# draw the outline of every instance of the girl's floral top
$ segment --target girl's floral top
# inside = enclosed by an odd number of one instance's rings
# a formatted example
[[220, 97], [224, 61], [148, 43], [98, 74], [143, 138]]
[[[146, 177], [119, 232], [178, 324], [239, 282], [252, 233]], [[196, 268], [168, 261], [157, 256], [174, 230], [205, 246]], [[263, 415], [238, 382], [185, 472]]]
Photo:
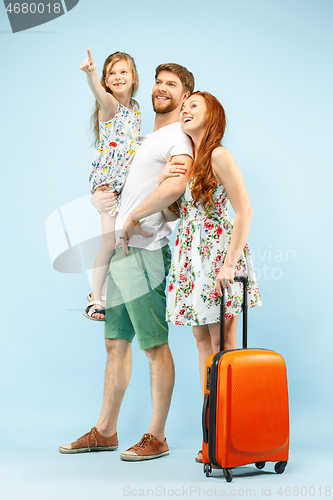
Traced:
[[[189, 184], [181, 198], [180, 209], [181, 214], [171, 269], [167, 307], [166, 320], [178, 325], [202, 325], [220, 322], [220, 297], [215, 289], [216, 277], [223, 264], [230, 243], [233, 226], [233, 220], [227, 213], [229, 202], [225, 189], [221, 184], [215, 183], [213, 197], [216, 206], [207, 213], [200, 205], [198, 209], [192, 205]], [[236, 274], [248, 275], [248, 300], [249, 308], [261, 304], [261, 300], [249, 249], [247, 243], [235, 268]], [[227, 288], [225, 319], [230, 318], [242, 312], [242, 284], [237, 282]]]
[[[99, 187], [103, 185], [108, 185], [110, 189], [120, 193], [129, 170], [131, 162], [139, 146], [139, 137], [141, 122], [141, 115], [135, 100], [131, 99], [132, 110], [125, 107], [119, 103], [117, 112], [113, 118], [107, 122], [99, 122], [99, 129], [100, 139], [98, 149], [92, 164], [92, 170], [89, 177], [89, 186], [92, 194]], [[111, 214], [118, 212], [120, 197], [118, 197], [118, 202]]]

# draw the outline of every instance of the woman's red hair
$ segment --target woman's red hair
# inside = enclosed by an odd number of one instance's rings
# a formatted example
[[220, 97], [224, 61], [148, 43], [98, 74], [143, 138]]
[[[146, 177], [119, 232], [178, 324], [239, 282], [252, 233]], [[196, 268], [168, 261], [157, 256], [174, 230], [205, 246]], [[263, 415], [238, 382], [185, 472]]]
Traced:
[[213, 200], [214, 183], [217, 182], [211, 166], [211, 156], [214, 149], [219, 147], [224, 134], [226, 123], [224, 108], [216, 98], [207, 92], [201, 92], [197, 91], [192, 94], [202, 96], [205, 101], [207, 109], [207, 116], [203, 136], [189, 174], [190, 187], [193, 205], [198, 209], [198, 203], [202, 205], [206, 211], [211, 210], [215, 204]]

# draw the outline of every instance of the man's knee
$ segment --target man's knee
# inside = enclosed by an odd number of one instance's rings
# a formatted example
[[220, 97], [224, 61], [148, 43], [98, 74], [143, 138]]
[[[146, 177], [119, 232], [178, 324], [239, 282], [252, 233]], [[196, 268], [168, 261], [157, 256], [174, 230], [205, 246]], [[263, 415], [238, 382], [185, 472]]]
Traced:
[[154, 361], [154, 360], [170, 356], [171, 358], [171, 354], [170, 350], [169, 345], [170, 344], [167, 343], [160, 345], [147, 349], [144, 350], [145, 354], [146, 354], [150, 361]]
[[119, 356], [123, 356], [127, 354], [128, 350], [132, 349], [131, 348], [131, 344], [129, 341], [122, 339], [110, 339], [106, 338], [105, 340], [105, 344], [107, 352], [108, 355]]

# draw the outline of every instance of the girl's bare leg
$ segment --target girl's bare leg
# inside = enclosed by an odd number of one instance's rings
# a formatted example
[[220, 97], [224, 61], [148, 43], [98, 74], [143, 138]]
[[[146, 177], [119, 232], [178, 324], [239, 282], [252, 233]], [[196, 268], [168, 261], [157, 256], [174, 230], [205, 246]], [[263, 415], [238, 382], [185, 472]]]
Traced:
[[[103, 285], [101, 293], [101, 297], [106, 297], [107, 293], [107, 285], [108, 281], [107, 278], [106, 278]], [[94, 297], [93, 292], [92, 292], [89, 294], [90, 296], [89, 300], [91, 301], [95, 300]], [[102, 299], [101, 301], [103, 305], [104, 307], [106, 302], [106, 301]]]
[[[112, 216], [108, 213], [101, 212], [102, 230], [102, 239], [100, 247], [95, 260], [93, 274], [93, 282], [92, 299], [94, 300], [101, 301], [102, 289], [106, 287], [105, 283], [107, 274], [109, 269], [110, 260], [113, 255], [115, 247], [115, 216]], [[100, 319], [105, 319], [105, 315], [94, 313], [92, 317]], [[97, 304], [96, 308], [100, 308]]]

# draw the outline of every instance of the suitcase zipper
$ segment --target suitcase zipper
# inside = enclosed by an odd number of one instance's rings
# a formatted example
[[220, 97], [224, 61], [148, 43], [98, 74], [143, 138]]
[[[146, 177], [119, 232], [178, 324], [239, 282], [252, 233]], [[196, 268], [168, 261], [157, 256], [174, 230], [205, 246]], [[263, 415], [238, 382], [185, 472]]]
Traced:
[[210, 397], [209, 420], [208, 447], [208, 454], [210, 463], [214, 465], [221, 465], [216, 462], [215, 448], [216, 438], [216, 423], [215, 419], [216, 413], [217, 382], [218, 376], [218, 367], [220, 359], [226, 351], [221, 351], [215, 355], [212, 361], [210, 379]]

